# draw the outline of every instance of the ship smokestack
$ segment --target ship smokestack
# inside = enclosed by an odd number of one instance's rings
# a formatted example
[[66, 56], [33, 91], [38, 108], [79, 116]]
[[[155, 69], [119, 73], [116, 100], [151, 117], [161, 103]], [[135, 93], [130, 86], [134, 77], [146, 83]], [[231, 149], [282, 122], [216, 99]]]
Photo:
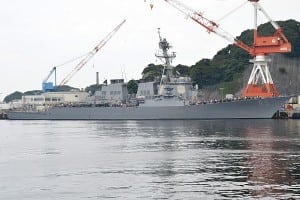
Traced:
[[96, 72], [96, 85], [99, 85], [99, 72]]

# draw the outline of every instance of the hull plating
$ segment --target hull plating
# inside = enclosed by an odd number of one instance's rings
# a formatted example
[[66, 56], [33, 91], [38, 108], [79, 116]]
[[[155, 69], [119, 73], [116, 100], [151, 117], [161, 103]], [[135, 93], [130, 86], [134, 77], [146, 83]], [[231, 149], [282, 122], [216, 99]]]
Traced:
[[289, 97], [279, 97], [277, 98], [256, 99], [250, 100], [245, 100], [229, 102], [184, 106], [144, 107], [55, 107], [43, 112], [22, 112], [12, 111], [7, 113], [8, 119], [17, 120], [128, 120], [171, 119], [240, 119], [271, 118], [273, 115], [288, 98]]

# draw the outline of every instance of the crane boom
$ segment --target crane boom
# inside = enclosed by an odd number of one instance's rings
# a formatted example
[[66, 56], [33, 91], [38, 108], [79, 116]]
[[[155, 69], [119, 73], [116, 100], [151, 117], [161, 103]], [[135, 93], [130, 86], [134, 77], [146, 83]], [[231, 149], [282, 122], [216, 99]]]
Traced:
[[[253, 56], [270, 53], [284, 53], [291, 52], [291, 45], [287, 39], [284, 35], [280, 26], [273, 20], [271, 18], [264, 9], [259, 3], [258, 0], [247, 0], [253, 4], [255, 11], [255, 20], [254, 35], [254, 39], [253, 46], [250, 46], [239, 40], [223, 29], [215, 22], [204, 17], [202, 13], [196, 11], [183, 4], [177, 0], [163, 0], [168, 3], [175, 8], [186, 15], [194, 21], [199, 24], [206, 29], [209, 33], [212, 32], [223, 38], [228, 41], [243, 49]], [[257, 10], [260, 10], [270, 22], [275, 29], [276, 30], [273, 36], [258, 36], [257, 29]]]
[[82, 69], [85, 64], [101, 49], [105, 46], [105, 45], [114, 35], [126, 21], [127, 20], [123, 20], [120, 24], [113, 29], [108, 35], [106, 35], [104, 39], [102, 39], [96, 47], [86, 55], [86, 57], [82, 59], [70, 73], [63, 79], [59, 85], [60, 86], [67, 84], [70, 79], [81, 69]]
[[[54, 86], [55, 85], [56, 85], [56, 66], [54, 66], [49, 73], [45, 78], [42, 83], [42, 90], [45, 92], [52, 91], [54, 88]], [[47, 82], [52, 75], [54, 73], [55, 84], [54, 84], [54, 85], [53, 84], [53, 82]]]
[[[45, 92], [49, 91], [53, 91], [55, 89], [56, 85], [56, 77], [57, 79], [56, 74], [57, 68], [69, 63], [74, 62], [74, 61], [86, 56], [87, 56], [88, 53], [85, 53], [85, 54], [64, 62], [65, 63], [63, 63], [59, 65], [54, 66], [44, 80], [43, 79], [42, 86], [42, 90]], [[51, 77], [54, 72], [54, 84], [53, 86], [53, 82], [48, 82], [49, 78]]]
[[[252, 46], [250, 46], [233, 36], [226, 31], [220, 28], [220, 26], [215, 22], [204, 17], [202, 13], [196, 11], [183, 4], [177, 0], [163, 0], [168, 3], [175, 8], [186, 15], [194, 21], [206, 29], [209, 33], [212, 32], [216, 34], [246, 51], [251, 55], [254, 56], [253, 62], [254, 64], [247, 86], [243, 92], [243, 96], [249, 97], [254, 97], [258, 96], [263, 97], [269, 97], [278, 96], [279, 94], [274, 84], [267, 64], [268, 60], [265, 55], [272, 53], [286, 53], [291, 52], [291, 45], [283, 33], [282, 30], [278, 24], [270, 18], [270, 17], [259, 3], [258, 4], [259, 0], [247, 0], [252, 3], [254, 7], [254, 26], [253, 37], [254, 41]], [[258, 10], [262, 12], [272, 25], [275, 29], [275, 33], [271, 36], [259, 36], [257, 29], [257, 14]]]
[[43, 83], [46, 83], [51, 76], [56, 70], [56, 67], [53, 67], [47, 76], [43, 81]]
[[163, 0], [168, 3], [175, 8], [200, 25], [205, 28], [208, 32], [209, 33], [213, 32], [214, 33], [228, 41], [228, 42], [233, 43], [251, 54], [253, 54], [255, 50], [251, 47], [247, 45], [233, 36], [228, 32], [220, 27], [217, 23], [204, 17], [202, 13], [198, 12], [176, 0]]

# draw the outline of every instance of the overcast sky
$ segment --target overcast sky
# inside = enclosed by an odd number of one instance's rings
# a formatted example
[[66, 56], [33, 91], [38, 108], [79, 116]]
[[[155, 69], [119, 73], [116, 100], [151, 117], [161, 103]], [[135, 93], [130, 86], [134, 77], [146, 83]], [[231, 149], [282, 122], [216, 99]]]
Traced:
[[[72, 86], [82, 88], [95, 83], [97, 70], [100, 75], [100, 81], [116, 78], [137, 79], [141, 78], [141, 73], [144, 67], [150, 63], [160, 64], [154, 55], [158, 49], [158, 39], [157, 28], [161, 27], [161, 33], [173, 46], [172, 51], [177, 52], [177, 57], [174, 61], [174, 65], [179, 64], [192, 65], [203, 58], [211, 58], [219, 50], [227, 45], [227, 41], [213, 34], [208, 34], [203, 28], [187, 18], [162, 0], [145, 1], [154, 4], [153, 10], [144, 0], [16, 0], [1, 0], [0, 13], [0, 23], [1, 27], [0, 36], [0, 100], [14, 91], [24, 92], [30, 90], [41, 89], [42, 81], [49, 73], [53, 66], [57, 66], [71, 59], [91, 51], [108, 33], [124, 19], [128, 20], [115, 35], [67, 84]], [[201, 12], [208, 18], [219, 22], [221, 27], [237, 37], [243, 30], [253, 28], [253, 7], [249, 2], [238, 10], [221, 21], [218, 20], [245, 1], [246, 0], [182, 0], [180, 1]], [[299, 0], [261, 0], [260, 3], [274, 20], [283, 20], [292, 19], [300, 21]], [[58, 83], [76, 66], [80, 60], [64, 66], [57, 68]], [[259, 23], [265, 23], [266, 19], [260, 14]]]

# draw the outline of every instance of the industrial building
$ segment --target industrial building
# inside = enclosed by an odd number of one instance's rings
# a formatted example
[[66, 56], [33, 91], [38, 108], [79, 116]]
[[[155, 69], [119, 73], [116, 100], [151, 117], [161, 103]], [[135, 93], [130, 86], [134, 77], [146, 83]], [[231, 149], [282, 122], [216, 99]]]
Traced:
[[22, 96], [22, 100], [21, 101], [23, 105], [52, 105], [65, 103], [64, 104], [78, 103], [85, 102], [89, 94], [87, 92], [79, 91], [70, 91], [68, 92], [47, 92], [40, 95], [30, 95]]

